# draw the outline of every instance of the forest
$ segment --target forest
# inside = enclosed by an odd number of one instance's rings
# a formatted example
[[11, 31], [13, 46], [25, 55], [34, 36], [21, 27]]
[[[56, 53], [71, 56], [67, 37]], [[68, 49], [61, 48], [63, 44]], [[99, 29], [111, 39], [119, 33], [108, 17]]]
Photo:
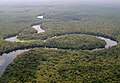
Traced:
[[[120, 31], [120, 12], [119, 6], [115, 6], [85, 5], [68, 5], [70, 6], [64, 5], [65, 6], [57, 5], [48, 6], [40, 5], [35, 6], [30, 6], [5, 6], [7, 7], [1, 6], [0, 9], [0, 54], [7, 53], [15, 50], [22, 49], [30, 48], [32, 49], [17, 56], [17, 58], [10, 64], [8, 66], [0, 79], [0, 83], [119, 83], [120, 81]], [[98, 48], [102, 48], [106, 45], [105, 41], [97, 38], [94, 36], [100, 36], [111, 39], [117, 41], [117, 45], [108, 49], [94, 50], [92, 49]], [[18, 39], [28, 41], [30, 42], [11, 42], [3, 40], [10, 37], [18, 35]], [[37, 31], [31, 27], [36, 24], [41, 24], [41, 28], [46, 31], [43, 33], [37, 34]], [[37, 15], [44, 15], [44, 19], [37, 19]], [[52, 48], [58, 48], [56, 49], [50, 49]]]
[[[100, 52], [96, 54], [97, 53], [86, 51], [67, 50], [52, 50], [36, 48], [28, 52], [21, 54], [18, 58], [14, 60], [14, 62], [9, 65], [6, 70], [0, 81], [1, 82], [21, 83], [23, 82], [34, 83], [38, 82], [43, 83], [50, 83], [65, 82], [69, 82], [74, 83], [74, 82], [78, 83], [80, 82], [87, 83], [94, 83], [92, 82], [99, 83], [110, 83], [112, 82], [119, 83], [120, 79], [119, 80], [120, 72], [119, 74], [120, 69], [119, 64], [120, 64], [119, 60], [120, 61], [119, 55], [115, 54], [117, 55], [111, 54], [116, 51], [110, 51], [111, 53]], [[120, 49], [118, 53], [117, 51], [118, 54], [120, 51]], [[29, 67], [28, 65], [29, 63]]]
[[83, 35], [77, 34], [73, 34], [75, 35], [71, 34], [67, 35], [69, 34], [65, 35], [54, 38], [46, 40], [45, 45], [46, 43], [46, 47], [51, 47], [63, 49], [69, 49], [76, 50], [74, 49], [78, 50], [76, 49], [81, 50], [79, 49], [84, 50], [92, 50], [98, 48], [104, 48], [106, 44], [106, 42], [105, 41], [89, 35], [85, 35], [81, 34]]

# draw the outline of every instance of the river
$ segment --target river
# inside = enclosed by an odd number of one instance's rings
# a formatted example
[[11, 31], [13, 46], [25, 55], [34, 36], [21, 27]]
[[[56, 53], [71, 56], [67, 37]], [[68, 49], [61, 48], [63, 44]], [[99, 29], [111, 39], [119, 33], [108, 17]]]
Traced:
[[[6, 68], [9, 64], [13, 62], [13, 61], [17, 56], [18, 55], [22, 53], [31, 50], [29, 49], [22, 49], [24, 50], [19, 50], [13, 51], [9, 53], [5, 53], [0, 56], [0, 77], [1, 77]], [[99, 36], [95, 36], [98, 38], [105, 41], [106, 43], [105, 48], [102, 49], [108, 49], [109, 48], [117, 45], [117, 42], [108, 38], [101, 37]], [[25, 42], [23, 41], [22, 41], [18, 39], [17, 40], [17, 36], [13, 36], [15, 37], [6, 38], [5, 41], [14, 42]], [[38, 31], [37, 33], [39, 34], [40, 33], [46, 32], [42, 29], [41, 29], [40, 25], [35, 25], [31, 27]]]
[[22, 49], [24, 50], [19, 50], [11, 52], [7, 54], [7, 53], [2, 54], [2, 56], [0, 56], [0, 78], [1, 76], [5, 70], [8, 65], [12, 62], [13, 62], [13, 61], [17, 56], [18, 55], [29, 50], [30, 49]]

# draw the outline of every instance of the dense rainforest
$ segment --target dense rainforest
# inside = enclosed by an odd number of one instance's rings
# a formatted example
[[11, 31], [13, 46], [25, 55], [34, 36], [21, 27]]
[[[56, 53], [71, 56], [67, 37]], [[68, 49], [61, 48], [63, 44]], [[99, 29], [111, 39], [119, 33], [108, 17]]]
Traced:
[[79, 49], [84, 50], [92, 50], [98, 48], [104, 48], [106, 44], [107, 43], [103, 40], [97, 38], [93, 36], [87, 35], [73, 34], [75, 35], [71, 34], [67, 35], [69, 34], [65, 35], [54, 38], [49, 39], [45, 42], [46, 46], [47, 47], [51, 47], [63, 49], [76, 49], [81, 50]]
[[[1, 6], [0, 9], [0, 54], [7, 53], [17, 49], [34, 48], [27, 52], [20, 54], [6, 69], [4, 73], [0, 79], [0, 83], [60, 83], [80, 83], [78, 82], [85, 83], [119, 83], [120, 81], [120, 31], [120, 12], [119, 6], [111, 6], [89, 5], [65, 5], [63, 6], [59, 5], [45, 6], [41, 5], [33, 6], [12, 6], [8, 7]], [[117, 46], [112, 47], [108, 49], [98, 50], [89, 50], [91, 49], [105, 47], [105, 41], [99, 39], [94, 36], [100, 36], [107, 37], [114, 40], [118, 42]], [[30, 42], [11, 42], [3, 40], [9, 37], [15, 36], [18, 35], [18, 39], [28, 41]], [[37, 31], [31, 27], [36, 24], [41, 24], [41, 28], [46, 31], [43, 33], [37, 34]], [[37, 15], [44, 15], [44, 19], [37, 19]], [[49, 49], [43, 47], [57, 48], [61, 49]]]
[[74, 83], [74, 82], [78, 83], [81, 82], [86, 83], [90, 82], [91, 83], [95, 82], [96, 83], [98, 82], [103, 83], [108, 82], [106, 83], [117, 82], [115, 83], [119, 82], [119, 69], [120, 60], [119, 55], [116, 55], [112, 54], [113, 50], [111, 53], [107, 54], [100, 52], [102, 53], [97, 54], [92, 52], [86, 51], [65, 50], [52, 50], [36, 48], [28, 52], [22, 54], [18, 56], [18, 58], [14, 60], [14, 62], [9, 65], [6, 70], [3, 76], [0, 81], [4, 83], [5, 82], [17, 83], [28, 82], [32, 83], [36, 82], [41, 83], [50, 83], [65, 82], [69, 82]]

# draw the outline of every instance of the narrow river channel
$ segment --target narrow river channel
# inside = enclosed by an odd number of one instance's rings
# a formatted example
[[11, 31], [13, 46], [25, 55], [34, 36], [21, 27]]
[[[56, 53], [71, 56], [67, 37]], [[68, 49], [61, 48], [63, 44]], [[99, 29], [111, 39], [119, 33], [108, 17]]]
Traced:
[[[12, 62], [13, 62], [13, 61], [17, 56], [18, 55], [22, 53], [31, 50], [29, 49], [22, 49], [24, 50], [19, 50], [13, 51], [9, 53], [5, 53], [0, 56], [0, 77], [1, 77], [7, 66]], [[98, 38], [105, 41], [106, 43], [105, 48], [102, 49], [108, 49], [109, 48], [117, 45], [117, 42], [108, 38], [101, 37], [99, 36], [95, 36]], [[23, 42], [21, 41], [18, 39], [17, 40], [17, 36], [13, 36], [15, 37], [6, 38], [5, 41], [14, 42]], [[40, 25], [35, 25], [31, 27], [38, 31], [37, 33], [39, 34], [40, 33], [46, 32], [42, 29], [41, 29]], [[40, 19], [40, 16], [39, 17]]]

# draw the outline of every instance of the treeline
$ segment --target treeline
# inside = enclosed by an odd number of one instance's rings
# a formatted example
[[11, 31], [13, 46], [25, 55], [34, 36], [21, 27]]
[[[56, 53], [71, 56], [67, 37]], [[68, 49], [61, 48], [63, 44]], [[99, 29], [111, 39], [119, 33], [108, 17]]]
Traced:
[[[21, 33], [19, 32], [24, 32], [22, 33], [26, 32], [23, 30], [26, 29], [24, 30], [29, 29], [31, 33], [32, 30], [30, 29], [32, 24], [37, 23], [41, 23], [42, 20], [36, 18], [38, 17], [36, 16], [38, 13], [42, 13], [43, 12], [38, 10], [45, 8], [44, 9], [48, 8], [46, 7], [40, 7], [42, 8], [38, 7], [33, 6], [35, 7], [11, 7], [5, 6], [7, 7], [0, 6], [1, 7], [0, 12], [1, 12], [0, 15], [0, 36], [3, 38], [11, 37], [12, 36], [16, 36], [14, 35]], [[33, 9], [35, 8], [36, 10]], [[45, 11], [47, 11], [46, 9]]]
[[[73, 6], [69, 6], [69, 8], [66, 6], [60, 7], [62, 6], [57, 6], [51, 7], [51, 10], [47, 10], [46, 8], [46, 11], [44, 15], [45, 19], [39, 22], [33, 22], [33, 24], [43, 23], [42, 26], [44, 27], [42, 27], [45, 31], [45, 33], [37, 34], [20, 34], [19, 37], [21, 39], [29, 40], [34, 39], [41, 39], [43, 40], [48, 38], [51, 37], [62, 35], [70, 33], [78, 33], [89, 34], [101, 36], [108, 37], [115, 40], [119, 40], [120, 39], [116, 36], [119, 35], [119, 32], [118, 32], [120, 28], [119, 21], [119, 13], [116, 8], [98, 7], [85, 6], [71, 5]], [[115, 12], [117, 13], [113, 13], [113, 11]]]
[[94, 18], [93, 19], [86, 21], [64, 21], [66, 22], [62, 21], [58, 21], [56, 22], [54, 21], [46, 22], [42, 24], [43, 26], [44, 31], [45, 29], [45, 33], [35, 34], [20, 34], [18, 37], [18, 38], [27, 40], [36, 39], [40, 39], [44, 40], [51, 37], [63, 35], [68, 34], [87, 34], [100, 36], [107, 37], [111, 39], [116, 40], [118, 41], [118, 37], [117, 36], [119, 30], [119, 26], [120, 27], [118, 23], [114, 23], [110, 22], [107, 20], [100, 20], [100, 21], [99, 23], [98, 19]]
[[46, 39], [45, 45], [46, 47], [53, 48], [68, 49], [77, 50], [81, 49], [82, 50], [92, 50], [98, 48], [104, 48], [106, 43], [106, 42], [93, 36], [80, 34], [69, 34], [67, 35], [59, 36], [55, 38], [51, 38], [47, 40]]
[[30, 48], [39, 47], [55, 48], [64, 49], [69, 49], [80, 50], [78, 49], [85, 50], [91, 50], [97, 48], [104, 48], [105, 44], [106, 44], [105, 41], [99, 39], [93, 36], [86, 35], [80, 34], [67, 34], [69, 35], [58, 36], [55, 38], [50, 38], [44, 41], [42, 40], [30, 40], [26, 42], [10, 42], [2, 40], [0, 40], [0, 54], [2, 55], [4, 53], [8, 53], [15, 50], [22, 49]]
[[44, 42], [39, 40], [40, 41], [35, 41], [21, 42], [9, 42], [1, 40], [0, 43], [0, 55], [2, 55], [4, 53], [8, 53], [15, 50], [24, 49], [31, 48], [40, 47], [44, 47]]
[[[52, 7], [51, 9], [53, 10], [47, 10], [50, 8], [43, 7], [36, 7], [31, 6], [33, 7], [13, 8], [7, 8], [7, 10], [2, 7], [1, 8], [3, 12], [0, 13], [0, 49], [0, 53], [9, 52], [13, 50], [15, 50], [25, 48], [43, 47], [45, 46], [45, 42], [41, 41], [42, 40], [37, 41], [39, 38], [43, 40], [48, 39], [46, 46], [56, 47], [60, 48], [64, 47], [66, 48], [70, 46], [79, 47], [79, 42], [84, 42], [87, 44], [84, 40], [88, 40], [89, 39], [90, 40], [87, 46], [83, 46], [83, 48], [92, 48], [91, 45], [99, 44], [101, 45], [97, 45], [101, 47], [105, 44], [103, 41], [93, 38], [87, 36], [78, 37], [80, 36], [71, 35], [70, 34], [88, 34], [109, 37], [113, 39], [118, 41], [118, 45], [109, 49], [94, 51], [72, 50], [62, 50], [38, 49], [34, 49], [20, 55], [9, 65], [3, 75], [0, 79], [0, 83], [18, 83], [31, 82], [36, 83], [36, 82], [40, 83], [47, 82], [45, 83], [69, 82], [77, 83], [81, 82], [86, 83], [90, 82], [91, 83], [109, 83], [113, 82], [118, 83], [120, 82], [120, 43], [119, 45], [120, 37], [120, 23], [119, 18], [120, 20], [120, 15], [119, 8], [111, 8], [97, 7], [81, 6], [83, 7], [78, 6], [74, 8], [70, 6], [67, 8], [64, 6], [57, 7]], [[51, 18], [49, 19], [44, 19], [43, 27], [42, 27], [45, 31], [45, 33], [38, 34], [34, 33], [37, 31], [30, 29], [31, 25], [32, 24], [37, 23], [41, 23], [35, 16], [39, 14], [37, 13], [42, 13], [44, 12], [45, 14], [45, 18]], [[2, 39], [4, 38], [16, 35], [17, 34], [19, 34], [19, 38], [29, 40], [34, 39], [38, 39], [35, 41], [34, 41], [18, 43], [15, 42], [13, 43], [5, 41]], [[60, 35], [64, 35], [63, 37], [51, 39], [49, 38], [56, 36], [62, 36]], [[99, 41], [93, 44], [90, 43], [94, 41], [92, 40]], [[82, 37], [83, 40], [78, 40]], [[88, 39], [83, 39], [84, 37]], [[64, 34], [68, 34], [70, 35], [66, 35]], [[13, 11], [8, 11], [11, 10]]]
[[119, 55], [120, 53], [119, 49], [115, 48], [110, 50], [104, 50], [104, 52], [99, 51], [93, 52], [95, 51], [86, 51], [60, 50], [41, 49], [36, 48], [36, 49], [31, 50], [18, 56], [18, 58], [14, 60], [14, 62], [9, 65], [3, 75], [0, 80], [1, 83], [8, 82], [15, 82], [19, 83], [26, 82], [43, 82], [47, 83], [52, 82], [56, 83], [59, 82], [74, 82], [74, 83], [78, 82], [82, 82], [86, 83], [90, 82], [91, 83], [95, 82], [106, 83], [116, 82], [117, 83], [120, 81], [119, 77], [120, 73], [119, 71], [120, 61]]

